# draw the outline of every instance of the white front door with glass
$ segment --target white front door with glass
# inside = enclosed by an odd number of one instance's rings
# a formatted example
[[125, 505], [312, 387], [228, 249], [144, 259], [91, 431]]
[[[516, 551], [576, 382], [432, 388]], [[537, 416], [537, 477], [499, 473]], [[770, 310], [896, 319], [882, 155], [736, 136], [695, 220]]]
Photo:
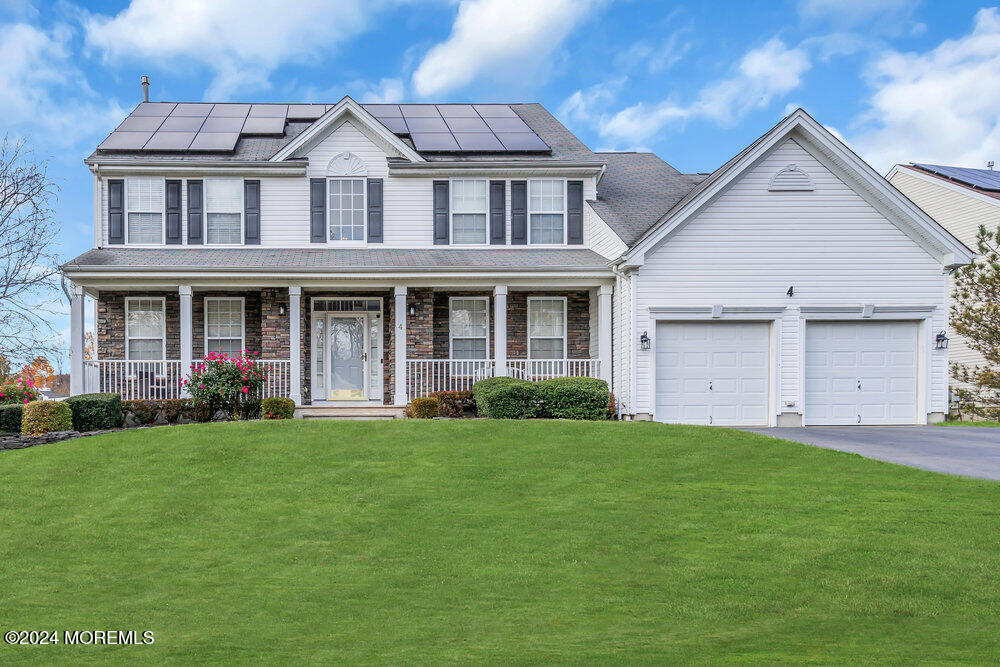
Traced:
[[380, 400], [382, 396], [382, 324], [381, 299], [316, 299], [314, 303], [312, 321], [313, 359], [313, 394], [316, 400]]
[[333, 313], [329, 315], [328, 329], [330, 392], [330, 399], [364, 399], [366, 392], [367, 331], [365, 325], [366, 315]]

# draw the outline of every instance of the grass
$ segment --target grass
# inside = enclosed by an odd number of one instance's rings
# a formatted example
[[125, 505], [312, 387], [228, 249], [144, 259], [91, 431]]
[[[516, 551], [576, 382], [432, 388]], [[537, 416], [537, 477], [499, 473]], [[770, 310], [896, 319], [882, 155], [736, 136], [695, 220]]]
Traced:
[[120, 629], [155, 632], [153, 646], [0, 646], [0, 663], [245, 662], [716, 662], [720, 661], [897, 662], [996, 662], [1000, 657], [996, 630], [1000, 622], [1000, 484], [927, 472], [732, 430], [636, 423], [504, 422], [408, 422], [287, 422], [196, 425], [123, 432], [0, 454], [0, 629]]
[[968, 420], [958, 420], [956, 421], [948, 421], [938, 422], [937, 425], [942, 426], [963, 426], [986, 427], [1000, 427], [1000, 422], [991, 420], [980, 420], [976, 421]]

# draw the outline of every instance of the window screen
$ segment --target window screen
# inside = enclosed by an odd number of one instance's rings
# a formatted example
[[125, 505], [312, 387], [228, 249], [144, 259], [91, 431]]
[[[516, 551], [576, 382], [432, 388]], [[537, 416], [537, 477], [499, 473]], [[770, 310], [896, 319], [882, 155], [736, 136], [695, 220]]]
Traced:
[[488, 359], [488, 339], [489, 331], [488, 298], [452, 298], [450, 306], [451, 359]]
[[244, 347], [244, 329], [243, 300], [238, 298], [210, 298], [205, 300], [205, 321], [206, 325], [205, 348], [206, 354], [212, 352], [220, 352], [231, 356], [239, 353]]
[[156, 177], [131, 177], [126, 180], [126, 200], [128, 208], [127, 225], [127, 241], [131, 244], [161, 244], [163, 240], [164, 180]]
[[529, 190], [530, 240], [531, 244], [564, 244], [565, 192], [565, 181], [556, 179], [529, 180]]
[[243, 180], [236, 178], [230, 179], [205, 179], [205, 197], [207, 232], [206, 241], [210, 244], [240, 244], [242, 239]]
[[488, 184], [486, 180], [453, 180], [451, 184], [452, 240], [456, 244], [485, 244], [487, 240]]
[[165, 331], [164, 306], [162, 298], [128, 298], [126, 302], [126, 338], [127, 358], [131, 360], [164, 360], [164, 341]]
[[566, 357], [566, 303], [564, 299], [558, 298], [528, 299], [529, 358], [536, 359], [561, 359]]

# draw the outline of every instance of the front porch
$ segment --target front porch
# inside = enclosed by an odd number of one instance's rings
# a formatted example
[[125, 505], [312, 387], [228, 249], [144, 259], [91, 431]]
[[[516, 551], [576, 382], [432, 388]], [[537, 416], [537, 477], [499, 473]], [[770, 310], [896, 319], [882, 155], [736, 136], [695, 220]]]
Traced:
[[[184, 398], [180, 382], [190, 367], [208, 351], [234, 352], [245, 348], [261, 360], [268, 374], [262, 396], [290, 396], [298, 406], [402, 406], [414, 398], [445, 390], [465, 391], [485, 377], [509, 376], [535, 380], [566, 376], [591, 376], [611, 380], [611, 285], [594, 282], [588, 285], [453, 285], [336, 286], [302, 285], [249, 288], [241, 286], [199, 285], [131, 289], [73, 286], [71, 393], [115, 392], [127, 400]], [[83, 360], [83, 311], [85, 294], [95, 299], [96, 359]]]

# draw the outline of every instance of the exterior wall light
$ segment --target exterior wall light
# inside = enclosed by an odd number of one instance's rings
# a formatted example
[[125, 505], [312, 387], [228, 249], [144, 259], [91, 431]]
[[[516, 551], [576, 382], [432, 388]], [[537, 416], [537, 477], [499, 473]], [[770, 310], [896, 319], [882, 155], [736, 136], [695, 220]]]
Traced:
[[941, 330], [941, 332], [937, 334], [935, 341], [935, 349], [948, 349], [949, 340], [945, 332]]
[[411, 305], [408, 308], [408, 315], [411, 317], [415, 316], [416, 312], [415, 306]]
[[645, 330], [640, 337], [640, 348], [643, 350], [649, 350], [651, 342], [647, 332]]
[[282, 304], [283, 305], [279, 305], [279, 316], [285, 316], [287, 311], [286, 306]]

